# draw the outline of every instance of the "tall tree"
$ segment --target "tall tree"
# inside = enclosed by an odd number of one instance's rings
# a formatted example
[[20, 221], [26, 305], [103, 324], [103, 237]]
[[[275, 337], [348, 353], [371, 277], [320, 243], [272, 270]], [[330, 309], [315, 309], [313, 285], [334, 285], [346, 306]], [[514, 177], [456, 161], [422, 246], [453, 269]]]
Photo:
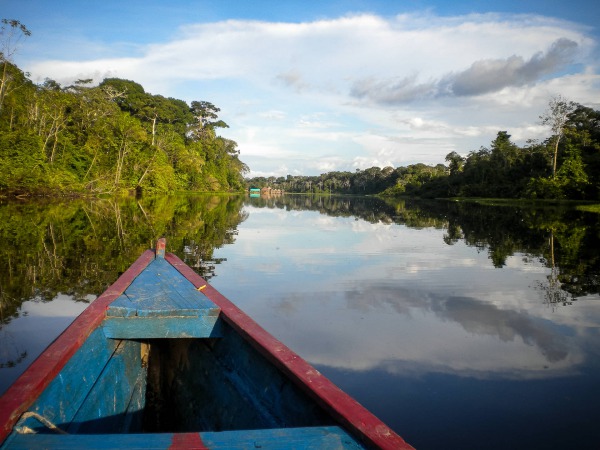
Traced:
[[120, 187], [124, 171], [128, 168], [128, 158], [131, 153], [143, 144], [146, 135], [143, 129], [140, 125], [138, 121], [127, 113], [122, 113], [116, 117], [113, 123], [113, 138], [111, 144], [115, 151], [116, 160], [113, 168], [114, 172], [114, 190]]
[[446, 155], [445, 161], [449, 163], [449, 170], [451, 175], [457, 174], [462, 171], [464, 165], [465, 159], [456, 152], [454, 151]]
[[17, 87], [14, 82], [15, 80], [11, 70], [9, 70], [9, 65], [12, 65], [12, 58], [18, 49], [18, 45], [22, 38], [30, 36], [31, 32], [19, 20], [14, 20], [2, 19], [0, 29], [0, 63], [2, 66], [2, 72], [0, 76], [0, 115], [2, 111], [5, 97], [9, 92]]
[[215, 134], [214, 131], [215, 128], [226, 128], [230, 127], [222, 120], [217, 120], [220, 109], [211, 103], [206, 101], [192, 101], [190, 109], [194, 118], [194, 122], [190, 126], [189, 135], [195, 140], [202, 139]]
[[550, 126], [553, 133], [554, 139], [553, 173], [553, 178], [556, 178], [559, 143], [564, 134], [564, 130], [569, 118], [569, 115], [576, 109], [577, 105], [576, 102], [568, 101], [559, 95], [550, 99], [547, 110], [540, 117], [542, 125]]

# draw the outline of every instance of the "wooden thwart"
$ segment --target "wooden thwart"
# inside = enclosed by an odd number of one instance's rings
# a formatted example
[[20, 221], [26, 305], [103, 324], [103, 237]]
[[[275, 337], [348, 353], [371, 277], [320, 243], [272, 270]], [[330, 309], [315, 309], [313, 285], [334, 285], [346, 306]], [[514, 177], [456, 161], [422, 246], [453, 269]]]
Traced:
[[340, 427], [332, 426], [330, 427], [315, 427], [217, 432], [187, 433], [183, 436], [171, 433], [149, 434], [103, 435], [19, 435], [12, 442], [11, 449], [22, 450], [35, 448], [75, 450], [83, 449], [96, 450], [103, 450], [111, 448], [125, 448], [129, 450], [186, 448], [205, 449], [236, 449], [254, 448], [261, 449], [325, 449], [354, 450], [363, 448]]
[[207, 338], [220, 337], [219, 315], [220, 309], [195, 287], [162, 257], [158, 256], [108, 308], [103, 326], [106, 337], [117, 339], [184, 338]]

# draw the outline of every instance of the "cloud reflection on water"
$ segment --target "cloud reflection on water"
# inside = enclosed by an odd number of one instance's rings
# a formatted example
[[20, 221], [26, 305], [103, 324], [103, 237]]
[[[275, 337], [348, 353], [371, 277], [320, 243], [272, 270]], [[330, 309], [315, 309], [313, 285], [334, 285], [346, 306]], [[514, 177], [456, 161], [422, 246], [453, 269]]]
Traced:
[[548, 369], [552, 369], [552, 376], [563, 375], [583, 360], [583, 356], [571, 340], [576, 333], [569, 325], [559, 325], [542, 317], [538, 317], [523, 308], [511, 309], [511, 305], [506, 305], [505, 309], [492, 302], [487, 302], [475, 297], [448, 295], [417, 290], [402, 290], [387, 283], [381, 286], [365, 288], [363, 283], [360, 289], [345, 292], [347, 310], [337, 309], [334, 314], [343, 322], [348, 321], [347, 315], [361, 314], [361, 322], [367, 323], [359, 332], [378, 344], [375, 348], [364, 349], [364, 343], [353, 335], [359, 331], [352, 328], [345, 333], [343, 327], [330, 332], [321, 339], [340, 339], [345, 342], [358, 341], [348, 345], [354, 354], [348, 361], [366, 357], [373, 369], [383, 365], [390, 369], [408, 361], [414, 362], [423, 370], [461, 373], [470, 376], [485, 377], [490, 376], [527, 377], [550, 376]]
[[311, 294], [310, 300], [305, 297], [287, 298], [277, 304], [277, 321], [271, 309], [270, 329], [302, 355], [316, 365], [351, 370], [366, 370], [383, 369], [389, 372], [418, 375], [433, 372], [449, 373], [480, 378], [530, 378], [562, 376], [574, 371], [585, 357], [572, 341], [573, 330], [566, 326], [557, 326], [549, 321], [532, 316], [525, 311], [503, 310], [492, 304], [485, 304], [475, 299], [463, 297], [433, 298], [424, 293], [413, 292], [402, 296], [398, 291], [384, 287], [378, 290], [348, 291], [343, 298], [332, 298], [331, 293]]
[[[390, 373], [420, 376], [429, 373], [443, 373], [480, 378], [536, 379], [576, 374], [588, 357], [585, 348], [589, 328], [599, 325], [597, 315], [581, 320], [585, 313], [577, 308], [563, 309], [556, 314], [545, 308], [533, 285], [544, 278], [548, 269], [515, 255], [503, 269], [495, 269], [485, 253], [461, 243], [450, 246], [443, 244], [443, 230], [430, 228], [417, 230], [395, 225], [372, 224], [352, 218], [326, 217], [310, 212], [285, 216], [262, 210], [244, 223], [237, 238], [235, 255], [228, 255], [228, 264], [239, 265], [240, 272], [234, 266], [213, 281], [254, 318], [289, 346], [317, 366], [356, 371], [383, 369]], [[228, 274], [245, 275], [246, 291], [236, 291], [233, 280], [227, 281]]]

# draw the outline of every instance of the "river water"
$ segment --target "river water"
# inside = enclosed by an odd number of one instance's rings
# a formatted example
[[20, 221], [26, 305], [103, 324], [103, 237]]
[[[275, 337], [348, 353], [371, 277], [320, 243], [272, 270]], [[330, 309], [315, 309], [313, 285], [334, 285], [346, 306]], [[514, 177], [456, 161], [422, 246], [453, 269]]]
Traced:
[[423, 449], [456, 448], [598, 448], [600, 407], [600, 216], [571, 208], [502, 206], [410, 201], [386, 202], [370, 198], [285, 196], [277, 198], [259, 198], [198, 195], [122, 201], [106, 200], [39, 203], [5, 203], [0, 206], [0, 393], [4, 390], [83, 309], [160, 236], [167, 237], [167, 250], [177, 254], [261, 325], [367, 407], [415, 447]]

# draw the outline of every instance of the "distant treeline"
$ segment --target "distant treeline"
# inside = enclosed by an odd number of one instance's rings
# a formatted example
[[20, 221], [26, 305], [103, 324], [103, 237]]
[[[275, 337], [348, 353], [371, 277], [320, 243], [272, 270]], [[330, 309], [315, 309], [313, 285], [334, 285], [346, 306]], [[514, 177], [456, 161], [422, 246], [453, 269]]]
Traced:
[[330, 172], [316, 176], [258, 177], [245, 180], [249, 186], [280, 188], [293, 193], [377, 194], [387, 196], [417, 196], [427, 198], [472, 197], [593, 200], [600, 200], [600, 112], [558, 97], [551, 100], [547, 111], [540, 117], [541, 122], [550, 126], [554, 135], [542, 142], [530, 141], [523, 148], [513, 144], [507, 131], [499, 131], [489, 148], [483, 147], [463, 157], [454, 151], [446, 156], [447, 165], [439, 164], [435, 166], [416, 164], [403, 167], [374, 167], [354, 172]]
[[18, 40], [32, 34], [19, 21], [2, 19], [0, 33], [0, 171], [0, 194], [45, 194], [58, 192], [104, 194], [139, 190], [160, 192], [183, 191], [240, 191], [244, 189], [243, 175], [249, 170], [240, 160], [236, 142], [217, 135], [217, 129], [228, 127], [217, 115], [219, 108], [207, 101], [193, 101], [189, 106], [185, 101], [147, 93], [141, 85], [132, 81], [114, 78], [105, 79], [97, 86], [91, 86], [92, 80], [79, 80], [69, 86], [62, 86], [50, 78], [40, 85], [33, 84], [28, 75], [11, 62]]

